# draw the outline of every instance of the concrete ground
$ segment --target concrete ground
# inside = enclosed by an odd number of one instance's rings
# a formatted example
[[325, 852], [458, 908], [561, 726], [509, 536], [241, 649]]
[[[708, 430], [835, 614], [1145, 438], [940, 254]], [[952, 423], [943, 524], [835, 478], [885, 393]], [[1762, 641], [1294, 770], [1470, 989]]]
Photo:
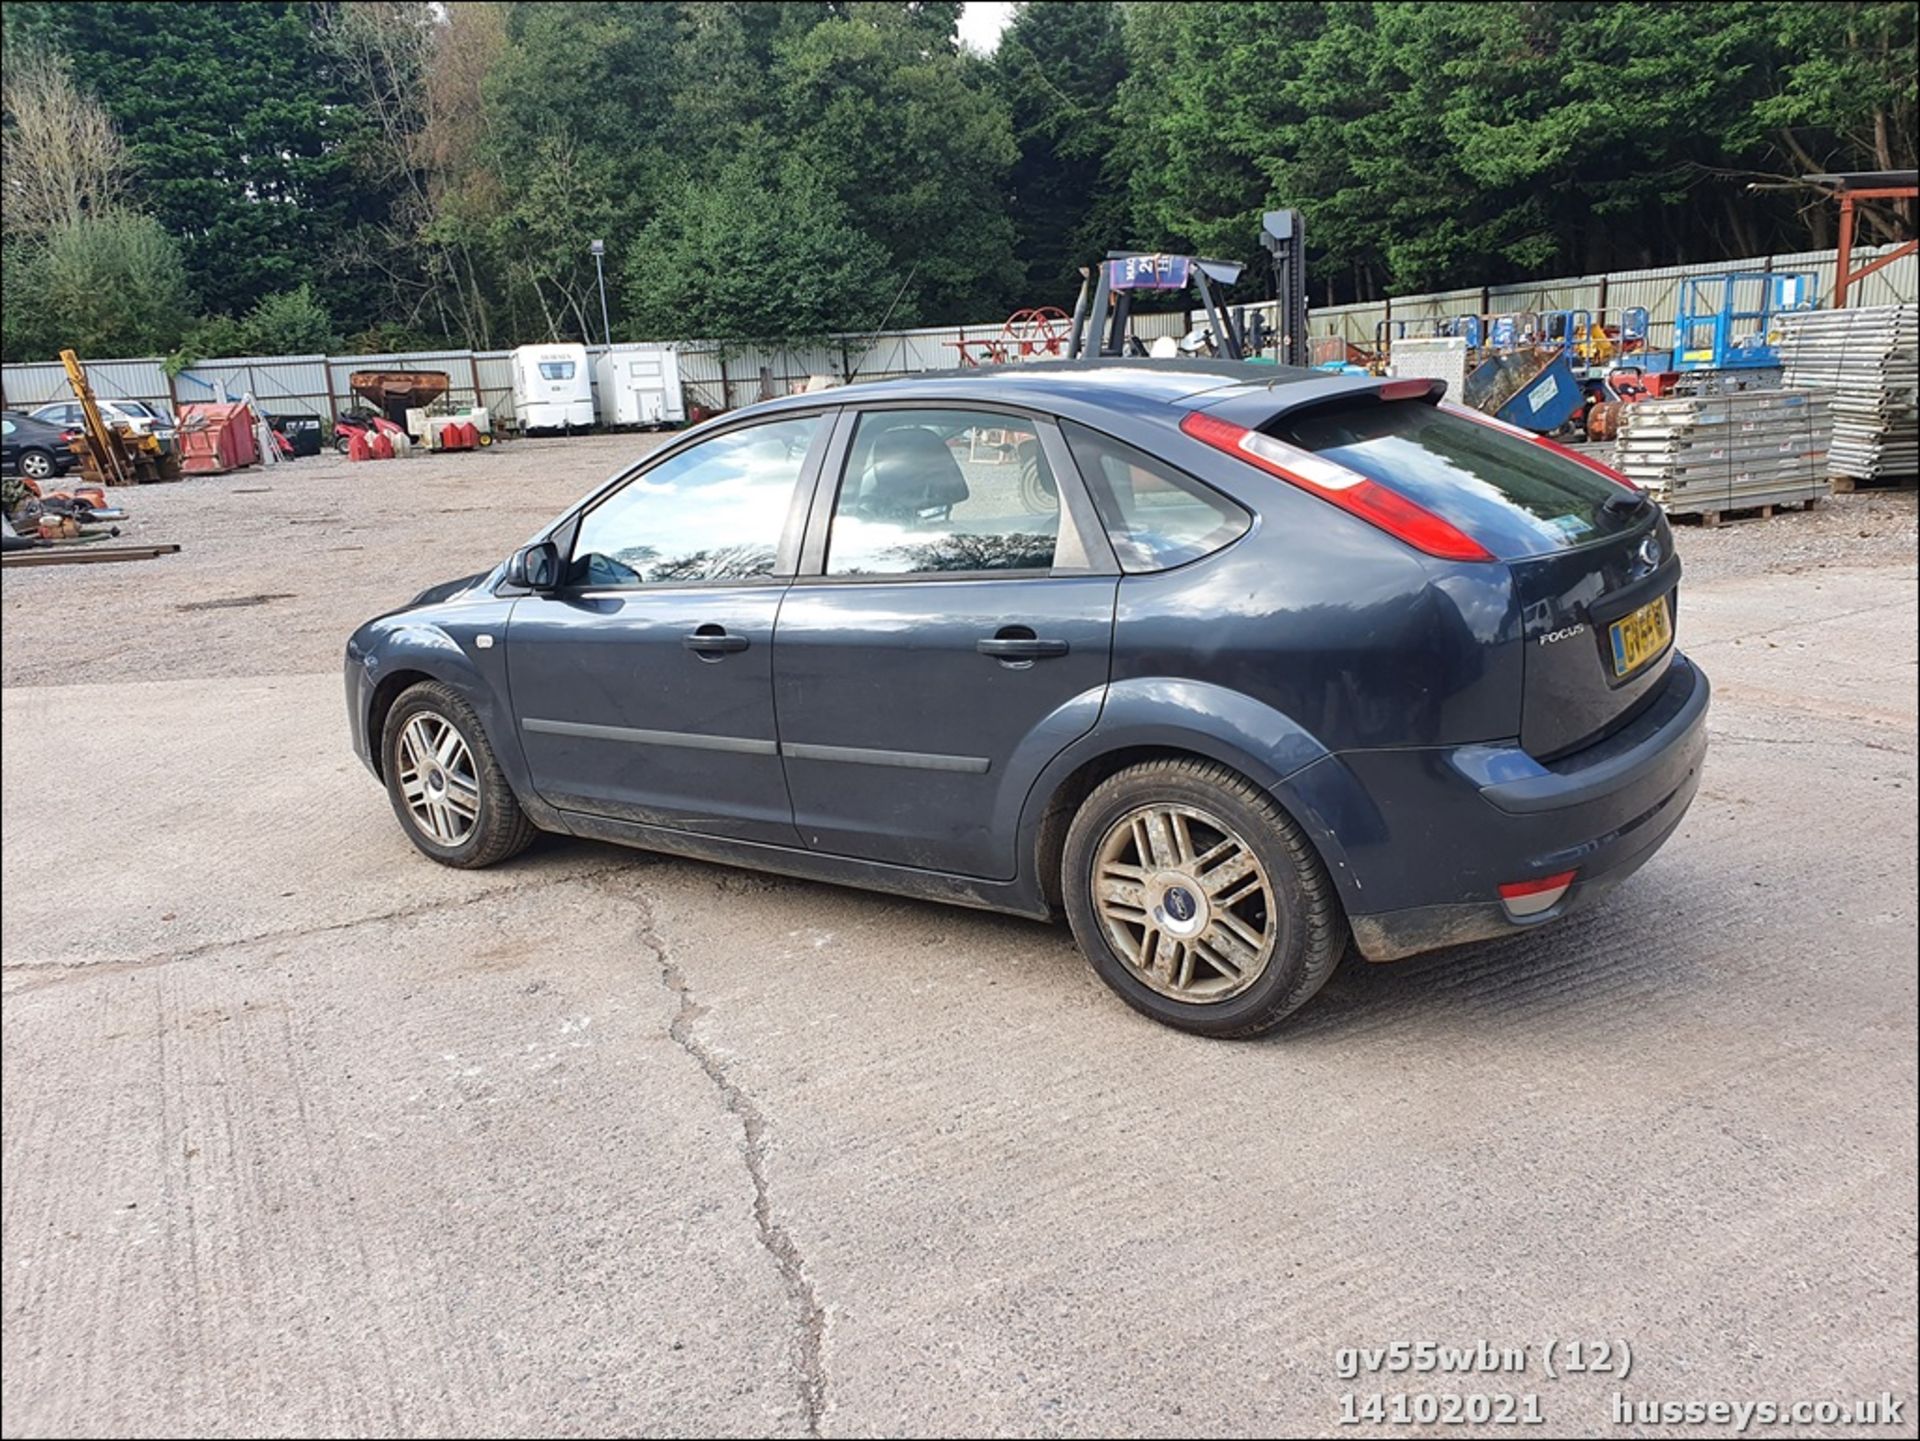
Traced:
[[[1535, 1394], [1546, 1434], [1661, 1432], [1615, 1421], [1610, 1402], [1903, 1400], [1909, 1435], [1916, 1402], [1916, 569], [1913, 495], [1851, 496], [1815, 513], [1680, 535], [1688, 568], [1680, 641], [1714, 677], [1713, 748], [1700, 798], [1669, 848], [1605, 907], [1535, 937], [1376, 968], [1351, 959], [1297, 1021], [1260, 1044], [1197, 1041], [1140, 1019], [1098, 985], [1061, 929], [557, 839], [490, 873], [444, 871], [414, 853], [347, 747], [337, 656], [351, 625], [435, 580], [485, 566], [649, 440], [608, 437], [366, 467], [328, 460], [131, 492], [129, 539], [180, 541], [181, 555], [140, 564], [9, 572], [4, 579], [4, 1430], [6, 1434], [1322, 1434], [1374, 1394]], [[1526, 1346], [1521, 1374], [1354, 1374], [1350, 1349]], [[1629, 1374], [1568, 1374], [1571, 1341], [1630, 1350]], [[1349, 1434], [1474, 1431], [1378, 1423]]]

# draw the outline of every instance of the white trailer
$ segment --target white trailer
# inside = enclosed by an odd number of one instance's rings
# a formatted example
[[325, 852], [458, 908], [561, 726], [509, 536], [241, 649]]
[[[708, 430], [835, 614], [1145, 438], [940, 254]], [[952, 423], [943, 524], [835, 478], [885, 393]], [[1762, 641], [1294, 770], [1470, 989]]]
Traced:
[[515, 416], [522, 431], [590, 429], [595, 420], [591, 378], [584, 344], [555, 343], [519, 347], [512, 353]]
[[595, 361], [601, 424], [611, 427], [656, 426], [683, 423], [686, 417], [676, 348], [670, 345], [636, 345], [611, 348]]

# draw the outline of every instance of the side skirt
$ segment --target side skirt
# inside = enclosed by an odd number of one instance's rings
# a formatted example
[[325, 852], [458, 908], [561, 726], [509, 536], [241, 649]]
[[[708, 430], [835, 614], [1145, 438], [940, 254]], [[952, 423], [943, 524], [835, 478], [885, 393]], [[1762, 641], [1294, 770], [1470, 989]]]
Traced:
[[1054, 920], [1056, 916], [1024, 880], [992, 881], [859, 859], [826, 855], [798, 849], [641, 824], [567, 810], [557, 812], [568, 831], [577, 836], [606, 841], [638, 849], [681, 855], [725, 865], [1017, 915], [1038, 920]]

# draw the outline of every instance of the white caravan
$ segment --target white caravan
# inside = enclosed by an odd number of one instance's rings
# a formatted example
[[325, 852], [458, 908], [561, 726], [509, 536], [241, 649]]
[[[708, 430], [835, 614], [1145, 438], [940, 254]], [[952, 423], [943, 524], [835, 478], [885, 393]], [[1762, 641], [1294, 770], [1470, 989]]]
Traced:
[[635, 345], [616, 347], [600, 355], [595, 363], [600, 422], [608, 427], [659, 426], [682, 423], [686, 418], [676, 349], [669, 345]]
[[514, 408], [521, 431], [590, 429], [595, 421], [591, 378], [584, 344], [552, 343], [518, 347], [513, 353]]

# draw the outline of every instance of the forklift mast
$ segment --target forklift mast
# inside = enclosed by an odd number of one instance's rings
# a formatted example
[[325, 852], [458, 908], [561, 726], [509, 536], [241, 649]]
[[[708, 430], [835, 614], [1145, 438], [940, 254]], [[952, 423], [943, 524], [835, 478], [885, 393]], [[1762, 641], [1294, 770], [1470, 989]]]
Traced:
[[1308, 331], [1303, 218], [1297, 210], [1275, 210], [1263, 215], [1261, 242], [1271, 258], [1276, 327], [1271, 332], [1258, 308], [1249, 316], [1245, 306], [1227, 307], [1224, 292], [1240, 280], [1244, 267], [1236, 262], [1179, 255], [1113, 250], [1095, 267], [1085, 270], [1070, 327], [1068, 357], [1144, 355], [1145, 349], [1129, 329], [1134, 293], [1191, 290], [1204, 314], [1217, 354], [1231, 360], [1258, 358], [1272, 343], [1280, 363], [1304, 367], [1308, 364]]
[[1114, 250], [1084, 280], [1075, 309], [1068, 352], [1069, 358], [1145, 355], [1145, 349], [1129, 330], [1133, 294], [1140, 291], [1161, 292], [1191, 289], [1203, 309], [1218, 352], [1224, 358], [1238, 360], [1246, 357], [1244, 329], [1227, 314], [1222, 291], [1237, 282], [1244, 268], [1239, 263], [1177, 255]]
[[1304, 223], [1299, 210], [1270, 210], [1263, 215], [1261, 242], [1271, 257], [1277, 320], [1278, 361], [1283, 365], [1304, 367], [1309, 365]]

